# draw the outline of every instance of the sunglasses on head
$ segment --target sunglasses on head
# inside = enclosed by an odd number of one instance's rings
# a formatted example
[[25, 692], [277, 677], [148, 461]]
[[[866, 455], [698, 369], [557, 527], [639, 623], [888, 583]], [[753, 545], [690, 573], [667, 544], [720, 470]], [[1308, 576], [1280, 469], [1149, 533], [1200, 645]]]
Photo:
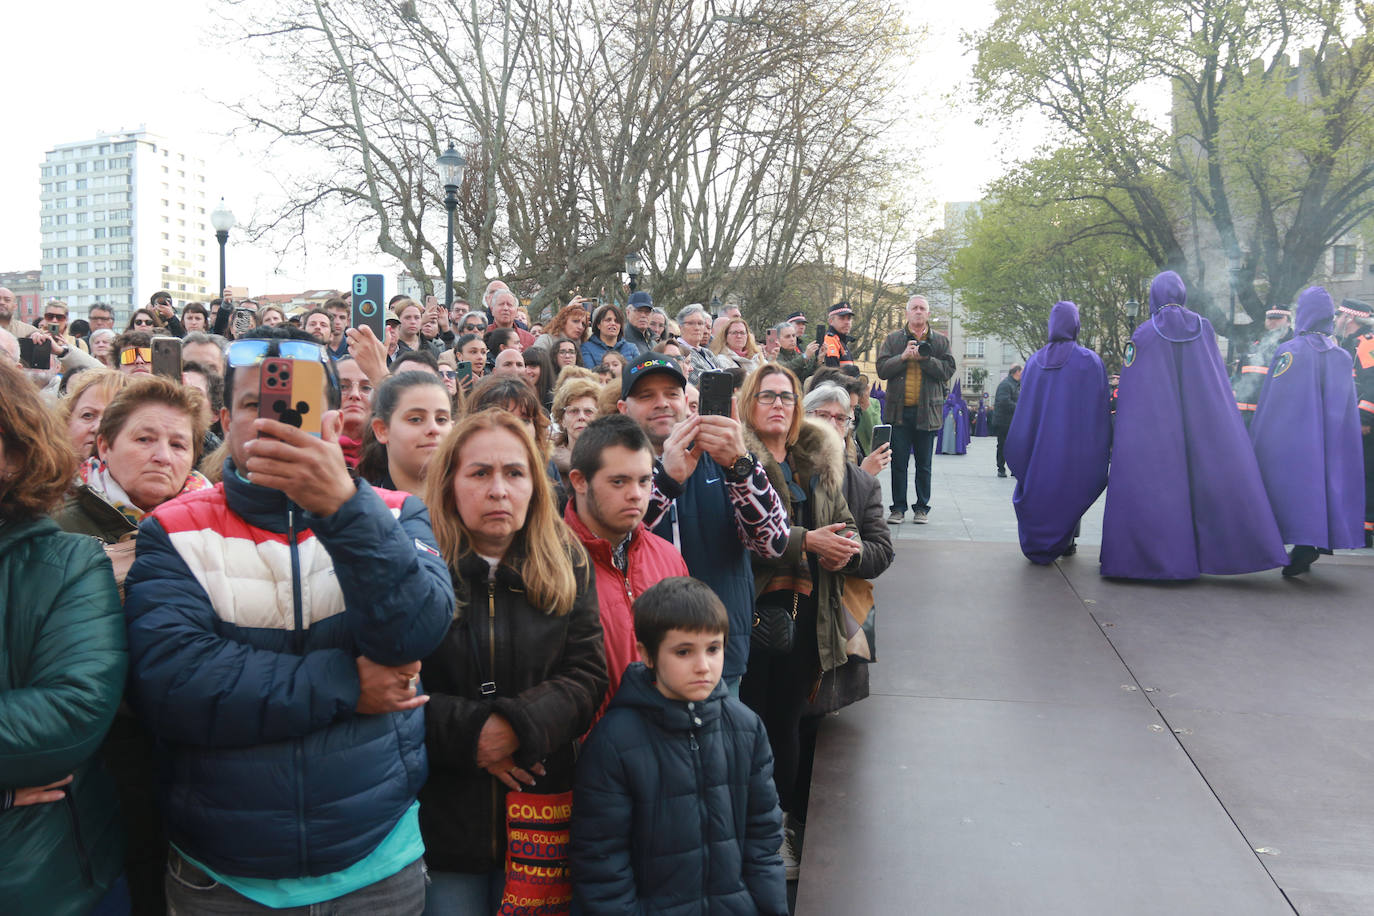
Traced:
[[325, 351], [322, 345], [308, 341], [285, 339], [250, 339], [233, 341], [225, 352], [229, 366], [237, 368], [258, 365], [265, 359], [272, 344], [277, 344], [279, 356], [285, 358], [321, 362], [325, 361]]
[[134, 365], [139, 361], [147, 363], [151, 363], [152, 359], [152, 347], [129, 347], [120, 351], [119, 358], [120, 365]]

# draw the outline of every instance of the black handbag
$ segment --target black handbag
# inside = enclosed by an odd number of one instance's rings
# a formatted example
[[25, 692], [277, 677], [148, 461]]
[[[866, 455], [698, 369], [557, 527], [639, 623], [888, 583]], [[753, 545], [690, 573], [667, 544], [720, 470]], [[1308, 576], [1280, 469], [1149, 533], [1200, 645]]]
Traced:
[[799, 598], [799, 594], [794, 590], [790, 610], [781, 605], [766, 603], [756, 603], [751, 632], [751, 649], [774, 655], [785, 655], [791, 652], [795, 642], [796, 626]]

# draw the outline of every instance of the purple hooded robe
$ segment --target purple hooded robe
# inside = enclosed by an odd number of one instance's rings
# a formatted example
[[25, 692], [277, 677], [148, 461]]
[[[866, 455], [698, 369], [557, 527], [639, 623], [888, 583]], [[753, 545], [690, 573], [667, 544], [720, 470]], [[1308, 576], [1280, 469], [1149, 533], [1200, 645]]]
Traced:
[[1363, 547], [1364, 478], [1360, 421], [1350, 355], [1329, 336], [1333, 331], [1334, 303], [1326, 290], [1318, 285], [1302, 291], [1296, 310], [1296, 337], [1278, 347], [1263, 385], [1250, 431], [1264, 484], [1284, 542], [1330, 549]]
[[1026, 362], [1019, 399], [1005, 445], [1006, 462], [1017, 481], [1013, 496], [1022, 551], [1029, 560], [1041, 565], [1050, 563], [1070, 546], [1079, 517], [1093, 504], [1107, 484], [1112, 432], [1108, 408], [1108, 385], [1105, 370], [1098, 354], [1076, 343], [1080, 322], [1076, 304], [1064, 301], [1055, 304], [1049, 316], [1049, 342]]
[[1283, 566], [1288, 562], [1246, 430], [1241, 419], [1208, 320], [1184, 307], [1187, 292], [1179, 275], [1167, 270], [1152, 281], [1150, 293], [1151, 319], [1137, 328], [1123, 358], [1112, 460], [1106, 498], [1100, 571], [1103, 576], [1175, 580], [1192, 579], [1204, 574], [1240, 574]]
[[987, 394], [985, 392], [980, 398], [975, 421], [973, 425], [972, 435], [979, 437], [986, 437], [990, 435], [988, 424]]
[[942, 424], [937, 434], [935, 448], [936, 454], [950, 454], [959, 455], [966, 454], [969, 435], [967, 406], [963, 403], [960, 391], [960, 380], [956, 379], [943, 407], [942, 416]]

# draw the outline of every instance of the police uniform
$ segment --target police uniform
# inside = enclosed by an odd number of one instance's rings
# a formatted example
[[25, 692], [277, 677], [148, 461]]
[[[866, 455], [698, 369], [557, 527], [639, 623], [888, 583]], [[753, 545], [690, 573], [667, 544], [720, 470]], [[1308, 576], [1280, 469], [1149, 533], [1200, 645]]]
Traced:
[[[1293, 338], [1291, 326], [1282, 335], [1277, 330], [1267, 332], [1259, 339], [1252, 342], [1247, 353], [1240, 358], [1236, 373], [1232, 380], [1232, 386], [1238, 409], [1247, 428], [1249, 427], [1258, 403], [1259, 396], [1273, 356], [1278, 347]], [[1266, 318], [1289, 318], [1291, 323], [1291, 312], [1284, 309], [1272, 309], [1266, 312]]]
[[[856, 364], [848, 348], [849, 336], [839, 333], [834, 327], [828, 327], [822, 346], [820, 356], [820, 364], [831, 367], [839, 367]], [[828, 309], [827, 318], [854, 314], [847, 301], [841, 301]]]

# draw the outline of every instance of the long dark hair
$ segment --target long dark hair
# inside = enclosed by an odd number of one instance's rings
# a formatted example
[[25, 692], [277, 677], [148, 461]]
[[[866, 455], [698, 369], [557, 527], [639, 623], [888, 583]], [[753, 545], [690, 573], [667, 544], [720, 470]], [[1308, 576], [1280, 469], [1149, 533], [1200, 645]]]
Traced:
[[551, 409], [553, 398], [553, 381], [554, 375], [552, 359], [547, 349], [535, 346], [531, 346], [523, 351], [523, 357], [527, 367], [532, 364], [537, 365], [539, 369], [539, 378], [534, 387], [540, 402], [546, 410]]
[[389, 376], [375, 389], [371, 404], [371, 415], [364, 429], [357, 472], [358, 477], [376, 485], [389, 476], [389, 457], [386, 444], [379, 441], [376, 437], [371, 420], [380, 419], [385, 426], [389, 424], [402, 396], [407, 390], [424, 385], [434, 385], [448, 395], [442, 379], [433, 373], [421, 370], [411, 370]]

